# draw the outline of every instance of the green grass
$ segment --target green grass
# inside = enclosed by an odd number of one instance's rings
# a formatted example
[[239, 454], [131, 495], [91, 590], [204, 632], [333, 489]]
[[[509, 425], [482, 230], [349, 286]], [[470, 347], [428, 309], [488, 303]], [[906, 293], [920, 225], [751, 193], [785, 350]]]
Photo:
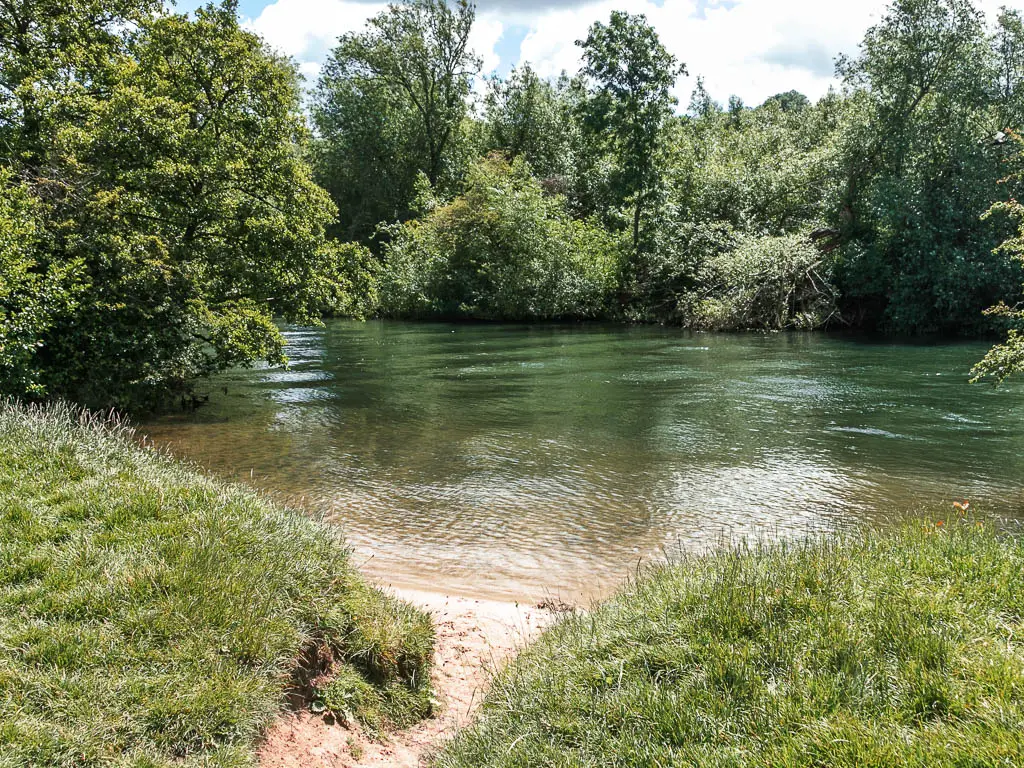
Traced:
[[0, 402], [0, 768], [19, 766], [221, 766], [251, 766], [256, 742], [296, 681], [305, 678], [310, 697], [329, 698], [332, 677], [358, 686], [363, 698], [350, 702], [350, 714], [371, 719], [375, 725], [420, 718], [430, 704], [426, 685], [434, 633], [428, 616], [365, 585], [351, 566], [345, 546], [332, 528], [276, 506], [248, 491], [212, 480], [151, 451], [139, 450], [126, 429], [100, 423], [68, 408], [29, 409]]
[[1024, 544], [1018, 539], [1001, 537], [971, 521], [912, 526], [901, 531], [767, 548], [744, 548], [714, 556], [690, 559], [651, 573], [593, 612], [568, 618], [551, 629], [496, 680], [476, 723], [436, 758], [435, 766], [708, 766], [742, 768], [785, 766], [857, 767], [924, 766], [1024, 766]]

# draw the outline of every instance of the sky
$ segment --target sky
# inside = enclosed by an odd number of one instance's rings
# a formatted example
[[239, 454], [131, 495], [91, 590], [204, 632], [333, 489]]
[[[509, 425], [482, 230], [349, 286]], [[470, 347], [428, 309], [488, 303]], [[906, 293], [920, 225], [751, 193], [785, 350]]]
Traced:
[[[575, 43], [594, 21], [606, 21], [613, 9], [645, 14], [670, 52], [686, 65], [688, 76], [680, 78], [675, 92], [684, 108], [699, 75], [713, 97], [724, 104], [734, 94], [753, 107], [778, 92], [795, 89], [816, 100], [834, 83], [834, 60], [839, 53], [855, 54], [865, 31], [883, 15], [888, 0], [479, 0], [471, 44], [483, 61], [484, 72], [504, 75], [516, 64], [528, 61], [539, 74], [554, 78], [564, 70], [574, 73], [579, 67], [579, 50]], [[240, 10], [246, 26], [262, 35], [274, 48], [295, 59], [311, 85], [339, 35], [361, 29], [367, 18], [379, 12], [385, 4], [374, 0], [240, 0]], [[981, 0], [980, 4], [991, 20], [1001, 4], [1024, 9], [1024, 0]], [[190, 0], [178, 6], [188, 11]]]

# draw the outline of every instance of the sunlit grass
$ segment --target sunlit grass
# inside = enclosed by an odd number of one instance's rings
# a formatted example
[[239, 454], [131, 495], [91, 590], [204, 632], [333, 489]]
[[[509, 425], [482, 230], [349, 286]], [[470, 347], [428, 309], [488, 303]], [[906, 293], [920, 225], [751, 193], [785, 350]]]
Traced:
[[301, 659], [318, 646], [339, 664], [335, 671], [365, 684], [375, 723], [388, 720], [390, 702], [404, 719], [424, 714], [407, 702], [424, 701], [433, 632], [428, 616], [365, 585], [350, 565], [346, 548], [332, 528], [271, 504], [248, 491], [214, 481], [153, 452], [138, 449], [127, 430], [62, 407], [32, 409], [0, 404], [0, 766], [239, 766], [252, 764], [254, 744], [281, 706]]
[[762, 548], [741, 548], [714, 556], [691, 558], [651, 573], [593, 612], [570, 617], [553, 628], [496, 680], [477, 722], [436, 759], [437, 766], [707, 766], [745, 768], [780, 766], [1024, 766], [1024, 545], [954, 513], [952, 520], [921, 524], [893, 532]]

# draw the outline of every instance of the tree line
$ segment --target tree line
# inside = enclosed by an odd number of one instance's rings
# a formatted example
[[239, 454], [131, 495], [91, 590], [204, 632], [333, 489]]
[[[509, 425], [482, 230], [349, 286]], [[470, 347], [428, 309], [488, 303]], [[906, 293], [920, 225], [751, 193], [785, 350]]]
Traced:
[[0, 0], [0, 392], [21, 397], [64, 397], [95, 406], [151, 407], [203, 376], [233, 365], [283, 361], [283, 341], [274, 321], [312, 323], [326, 315], [495, 320], [600, 319], [669, 323], [702, 329], [854, 327], [892, 333], [1009, 333], [1008, 343], [994, 350], [977, 374], [1001, 377], [1022, 368], [1024, 343], [1014, 331], [1022, 285], [1019, 127], [1024, 111], [1024, 29], [1020, 13], [1006, 8], [989, 20], [968, 0], [895, 0], [852, 57], [836, 62], [841, 85], [814, 103], [792, 90], [751, 108], [735, 97], [718, 105], [700, 80], [685, 108], [672, 95], [687, 66], [667, 51], [645, 17], [616, 11], [580, 39], [581, 69], [549, 82], [524, 62], [504, 78], [480, 79], [480, 61], [468, 45], [476, 11], [467, 0], [404, 0], [388, 6], [361, 30], [341, 37], [307, 96], [295, 65], [240, 26], [234, 3], [206, 6], [190, 16], [170, 12], [157, 0]]

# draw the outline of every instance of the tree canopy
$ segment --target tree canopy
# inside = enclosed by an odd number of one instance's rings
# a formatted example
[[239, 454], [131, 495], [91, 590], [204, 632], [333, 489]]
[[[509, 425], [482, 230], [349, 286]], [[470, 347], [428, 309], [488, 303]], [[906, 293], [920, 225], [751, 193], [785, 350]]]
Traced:
[[1015, 9], [986, 18], [972, 0], [893, 0], [854, 54], [836, 61], [841, 85], [814, 102], [792, 89], [751, 107], [734, 95], [722, 107], [700, 77], [685, 111], [672, 96], [684, 69], [643, 16], [615, 10], [580, 39], [581, 69], [548, 81], [524, 61], [507, 76], [479, 80], [480, 61], [470, 46], [476, 8], [467, 0], [396, 0], [336, 44], [311, 92], [304, 92], [295, 65], [241, 26], [232, 1], [176, 15], [156, 0], [0, 0], [0, 393], [25, 397], [67, 397], [90, 405], [148, 407], [190, 390], [196, 379], [229, 366], [285, 360], [279, 321], [314, 323], [325, 313], [502, 319], [601, 318], [720, 328], [854, 327], [884, 333], [1010, 334], [978, 372], [999, 378], [1020, 369], [1020, 303], [1024, 276], [1019, 244], [1021, 166], [1017, 140], [1024, 114], [1024, 20]]
[[[272, 318], [315, 321], [327, 292], [324, 280], [333, 251], [326, 247], [325, 231], [336, 211], [301, 157], [308, 135], [301, 112], [299, 81], [293, 64], [269, 51], [260, 38], [240, 28], [233, 5], [207, 6], [189, 17], [137, 6], [27, 3], [5, 5], [5, 25], [30, 29], [29, 41], [5, 36], [2, 55], [20, 81], [12, 84], [5, 127], [5, 209], [31, 208], [31, 249], [5, 267], [4, 281], [21, 280], [2, 311], [23, 315], [30, 304], [43, 306], [29, 335], [19, 334], [18, 353], [8, 355], [8, 392], [65, 396], [91, 405], [151, 405], [206, 373], [255, 360], [282, 361], [282, 338]], [[10, 240], [18, 237], [17, 225], [5, 224]], [[57, 66], [43, 53], [59, 50]], [[62, 298], [46, 297], [64, 286]]]

